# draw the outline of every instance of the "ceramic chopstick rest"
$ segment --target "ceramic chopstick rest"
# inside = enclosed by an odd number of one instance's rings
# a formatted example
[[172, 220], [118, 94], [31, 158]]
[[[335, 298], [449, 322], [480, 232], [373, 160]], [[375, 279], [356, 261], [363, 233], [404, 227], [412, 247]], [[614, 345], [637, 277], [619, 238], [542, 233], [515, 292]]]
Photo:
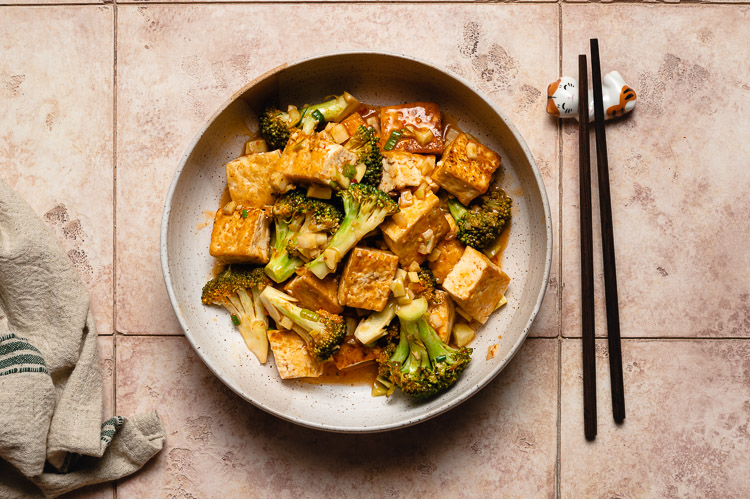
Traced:
[[[603, 103], [605, 110], [605, 119], [621, 116], [631, 111], [635, 107], [637, 99], [635, 91], [627, 85], [618, 71], [611, 71], [603, 77], [602, 86]], [[563, 118], [578, 118], [578, 83], [576, 78], [565, 76], [549, 84], [547, 91], [547, 105], [546, 109], [549, 114]], [[589, 90], [589, 106], [588, 113], [589, 123], [594, 120], [593, 90]]]

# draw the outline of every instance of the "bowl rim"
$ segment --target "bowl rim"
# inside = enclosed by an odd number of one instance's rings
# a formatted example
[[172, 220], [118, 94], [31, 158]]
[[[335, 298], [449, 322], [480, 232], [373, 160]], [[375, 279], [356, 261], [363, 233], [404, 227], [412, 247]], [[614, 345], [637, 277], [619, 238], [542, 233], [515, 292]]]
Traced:
[[[480, 90], [463, 77], [427, 61], [403, 53], [369, 50], [347, 50], [321, 53], [298, 59], [290, 63], [283, 63], [259, 75], [233, 94], [210, 116], [188, 145], [173, 176], [166, 198], [162, 215], [160, 235], [160, 257], [163, 276], [170, 302], [185, 336], [198, 356], [213, 374], [235, 393], [258, 408], [281, 419], [312, 429], [341, 433], [376, 433], [405, 428], [429, 420], [458, 406], [480, 391], [498, 375], [512, 359], [525, 341], [541, 306], [548, 284], [552, 261], [553, 243], [552, 217], [548, 198], [542, 176], [534, 157], [524, 139], [507, 115]], [[360, 427], [321, 424], [304, 420], [265, 406], [228, 380], [219, 375], [195, 342], [191, 331], [179, 312], [179, 304], [172, 283], [169, 268], [167, 241], [168, 228], [173, 198], [182, 173], [194, 149], [208, 129], [229, 106], [248, 90], [260, 82], [291, 67], [321, 59], [351, 55], [391, 57], [427, 66], [464, 85], [472, 91], [500, 117], [518, 143], [530, 164], [542, 200], [547, 240], [543, 281], [531, 314], [517, 340], [501, 363], [472, 387], [466, 389], [460, 396], [425, 413], [407, 420], [374, 426]]]

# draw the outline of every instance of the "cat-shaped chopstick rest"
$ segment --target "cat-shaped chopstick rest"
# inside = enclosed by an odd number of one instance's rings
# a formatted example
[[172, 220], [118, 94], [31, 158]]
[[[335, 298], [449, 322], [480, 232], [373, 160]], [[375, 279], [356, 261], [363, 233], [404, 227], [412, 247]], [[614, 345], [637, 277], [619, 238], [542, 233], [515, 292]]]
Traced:
[[[617, 117], [629, 112], [635, 107], [637, 99], [635, 91], [626, 84], [619, 72], [612, 71], [604, 76], [602, 84], [602, 93], [606, 119]], [[576, 78], [564, 76], [547, 86], [547, 113], [562, 118], [578, 118], [578, 83]], [[588, 113], [590, 122], [594, 120], [594, 110], [593, 91], [589, 90], [589, 106]]]

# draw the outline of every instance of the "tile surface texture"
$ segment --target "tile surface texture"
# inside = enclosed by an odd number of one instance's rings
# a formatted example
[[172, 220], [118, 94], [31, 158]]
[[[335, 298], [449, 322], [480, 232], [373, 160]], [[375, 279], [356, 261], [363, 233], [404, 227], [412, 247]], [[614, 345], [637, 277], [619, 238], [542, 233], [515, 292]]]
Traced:
[[[268, 5], [120, 6], [118, 15], [117, 168], [117, 322], [119, 331], [128, 334], [180, 334], [181, 330], [170, 309], [159, 262], [159, 230], [162, 207], [173, 173], [190, 142], [216, 108], [250, 80], [277, 65], [315, 54], [341, 50], [372, 49], [406, 53], [463, 75], [500, 104], [523, 134], [543, 172], [553, 206], [553, 219], [557, 221], [557, 140], [554, 121], [538, 119], [546, 101], [537, 86], [557, 74], [558, 19], [556, 5], [497, 5], [401, 6], [397, 18], [387, 9], [372, 5], [338, 5], [334, 22], [328, 10], [307, 4], [293, 6]], [[556, 273], [536, 329], [537, 334], [557, 336], [556, 302], [557, 280]], [[355, 37], [329, 37], [341, 22], [359, 34]], [[264, 42], [283, 35], [284, 46]], [[525, 28], [514, 21], [521, 15], [532, 29]], [[226, 27], [234, 26], [232, 37], [225, 37]], [[414, 32], [430, 33], [425, 37], [413, 37]], [[305, 29], [310, 24], [318, 26], [316, 30]], [[436, 30], [444, 35], [434, 36]]]
[[[167, 430], [167, 447], [134, 477], [79, 490], [65, 498], [401, 496], [512, 497], [749, 497], [746, 455], [750, 455], [750, 255], [745, 246], [750, 237], [750, 68], [750, 6], [671, 2], [507, 3], [437, 2], [359, 3], [189, 2], [76, 4], [75, 0], [10, 0], [0, 5], [0, 178], [18, 190], [59, 239], [88, 286], [96, 319], [103, 377], [103, 416], [130, 416], [157, 408]], [[452, 411], [415, 427], [378, 435], [341, 435], [311, 431], [272, 417], [237, 397], [204, 366], [182, 334], [166, 295], [159, 260], [159, 228], [165, 195], [183, 152], [211, 114], [240, 87], [278, 64], [329, 51], [374, 49], [412, 55], [463, 76], [501, 106], [525, 138], [542, 171], [555, 223], [555, 255], [546, 300], [528, 340], [506, 370], [478, 395]], [[574, 120], [559, 124], [545, 114], [545, 86], [562, 74], [576, 75], [578, 53], [589, 53], [588, 38], [599, 37], [604, 72], [617, 68], [639, 96], [633, 115], [607, 125], [622, 327], [627, 420], [619, 427], [612, 422], [606, 341], [597, 341], [598, 437], [590, 444], [583, 436], [580, 324], [577, 128]], [[594, 226], [598, 334], [606, 335], [598, 225]], [[598, 224], [598, 199], [594, 197], [594, 224]]]
[[[478, 396], [442, 416], [415, 427], [383, 434], [367, 435], [328, 434], [299, 427], [266, 414], [238, 398], [209, 372], [183, 337], [121, 337], [117, 347], [117, 406], [120, 413], [135, 414], [157, 407], [167, 429], [167, 446], [139, 475], [118, 482], [117, 498], [135, 498], [153, 494], [163, 497], [210, 497], [219, 489], [225, 497], [252, 496], [312, 497], [322, 493], [329, 497], [431, 496], [437, 493], [452, 497], [511, 495], [519, 497], [553, 497], [555, 492], [556, 443], [557, 339], [530, 339], [501, 376]], [[368, 390], [365, 386], [340, 388]]]
[[112, 333], [113, 266], [113, 11], [112, 7], [72, 6], [64, 8], [9, 7], [0, 9], [0, 146], [0, 178], [16, 190], [53, 231], [71, 259], [89, 290], [99, 335]]
[[[599, 37], [603, 74], [616, 68], [639, 95], [633, 115], [607, 125], [607, 141], [617, 263], [617, 272], [622, 336], [638, 337], [750, 337], [750, 252], [745, 250], [750, 228], [746, 214], [750, 211], [750, 140], [750, 69], [745, 62], [750, 56], [750, 8], [723, 6], [642, 6], [627, 5], [567, 6], [563, 6], [563, 74], [577, 74], [577, 53], [588, 53], [588, 37]], [[563, 335], [580, 337], [580, 307], [577, 125], [572, 121], [563, 127], [563, 301]], [[606, 334], [601, 259], [595, 262], [597, 281], [597, 334]], [[599, 256], [598, 197], [594, 201], [595, 255]], [[651, 29], [654, 17], [661, 19], [659, 31]], [[595, 170], [595, 148], [592, 141], [592, 166]], [[622, 30], [611, 29], [614, 25], [629, 27]], [[647, 31], [649, 36], [632, 36]]]
[[625, 384], [626, 419], [622, 426], [615, 425], [612, 418], [606, 340], [597, 340], [597, 373], [598, 435], [592, 444], [583, 439], [583, 412], [582, 365], [580, 340], [563, 340], [562, 356], [561, 433], [561, 468], [560, 487], [561, 497], [745, 497], [750, 494], [750, 478], [747, 474], [747, 457], [750, 453], [750, 436], [747, 423], [750, 418], [750, 343], [742, 340], [624, 340], [623, 345], [623, 368]]

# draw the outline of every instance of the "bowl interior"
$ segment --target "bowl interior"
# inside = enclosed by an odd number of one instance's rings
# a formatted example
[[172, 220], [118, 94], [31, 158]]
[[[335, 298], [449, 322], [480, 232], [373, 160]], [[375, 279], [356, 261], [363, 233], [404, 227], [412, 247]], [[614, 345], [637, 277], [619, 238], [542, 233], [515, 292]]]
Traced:
[[[268, 412], [302, 425], [333, 431], [368, 432], [398, 428], [430, 418], [464, 401], [501, 371], [524, 340], [544, 294], [551, 258], [551, 229], [549, 208], [537, 166], [523, 141], [509, 121], [482, 96], [459, 79], [422, 62], [396, 55], [349, 53], [320, 57], [273, 70], [242, 89], [215, 115], [190, 148], [174, 178], [165, 209], [162, 230], [162, 263], [170, 298], [187, 337], [209, 368], [235, 392]], [[389, 399], [370, 397], [370, 387], [281, 381], [272, 360], [261, 366], [248, 350], [223, 309], [202, 306], [200, 299], [201, 287], [212, 275], [213, 261], [208, 252], [213, 212], [218, 208], [225, 188], [225, 164], [239, 155], [246, 140], [257, 130], [257, 116], [265, 102], [296, 103], [314, 102], [346, 90], [367, 104], [382, 105], [419, 101], [436, 101], [443, 112], [456, 119], [460, 127], [500, 154], [504, 172], [498, 181], [514, 199], [513, 219], [509, 241], [503, 260], [503, 269], [513, 278], [507, 294], [508, 304], [483, 326], [471, 346], [475, 349], [473, 360], [455, 387], [433, 400], [418, 403], [398, 394]], [[494, 359], [484, 360], [489, 346], [499, 344], [499, 349]]]

